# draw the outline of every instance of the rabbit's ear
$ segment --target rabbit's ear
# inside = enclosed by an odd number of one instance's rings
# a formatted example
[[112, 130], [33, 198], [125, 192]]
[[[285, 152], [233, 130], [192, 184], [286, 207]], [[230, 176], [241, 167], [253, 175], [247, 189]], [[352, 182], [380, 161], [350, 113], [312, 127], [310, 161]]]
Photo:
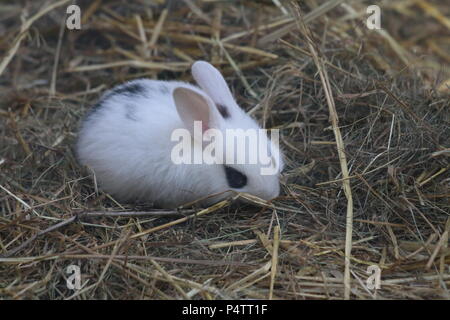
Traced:
[[173, 96], [177, 111], [181, 119], [188, 129], [193, 133], [194, 131], [194, 121], [200, 121], [202, 126], [202, 133], [211, 128], [218, 128], [219, 124], [217, 120], [218, 116], [216, 109], [215, 111], [214, 103], [206, 96], [192, 89], [184, 87], [179, 87], [174, 89]]
[[225, 80], [219, 71], [213, 66], [209, 63], [205, 61], [196, 61], [192, 66], [191, 70], [193, 77], [197, 83], [208, 95], [216, 104], [219, 112], [226, 118], [228, 113], [228, 108], [239, 108], [236, 103], [228, 86]]

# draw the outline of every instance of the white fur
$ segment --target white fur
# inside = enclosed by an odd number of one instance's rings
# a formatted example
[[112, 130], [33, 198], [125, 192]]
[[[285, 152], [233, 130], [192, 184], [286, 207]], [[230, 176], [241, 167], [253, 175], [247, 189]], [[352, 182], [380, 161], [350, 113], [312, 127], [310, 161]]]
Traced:
[[[89, 167], [95, 173], [95, 177], [101, 188], [122, 200], [141, 200], [150, 201], [162, 207], [175, 207], [217, 193], [223, 193], [202, 203], [210, 204], [229, 196], [225, 191], [229, 190], [223, 166], [219, 164], [207, 165], [178, 165], [173, 163], [170, 157], [172, 148], [177, 143], [169, 140], [174, 129], [181, 128], [188, 128], [189, 119], [198, 117], [187, 112], [180, 116], [179, 108], [190, 108], [181, 103], [175, 104], [174, 94], [175, 88], [186, 88], [188, 97], [190, 93], [202, 96], [209, 109], [209, 126], [222, 130], [229, 128], [259, 129], [259, 125], [239, 108], [219, 71], [207, 62], [199, 61], [192, 66], [192, 74], [202, 89], [187, 83], [175, 81], [161, 81], [144, 79], [134, 80], [105, 93], [100, 101], [99, 106], [86, 117], [81, 126], [76, 147], [77, 156], [81, 164]], [[248, 184], [237, 191], [249, 193], [265, 199], [271, 199], [279, 195], [279, 184], [278, 175], [261, 176], [259, 165], [231, 165], [247, 175]], [[139, 84], [146, 88], [144, 94], [113, 93], [129, 84]], [[213, 103], [219, 103], [229, 107], [230, 119], [223, 119]], [[278, 156], [281, 151], [267, 138], [267, 145], [273, 155]], [[182, 96], [179, 92], [186, 94], [186, 90], [178, 90], [176, 94], [178, 100]], [[249, 146], [247, 152], [256, 152], [255, 146]], [[282, 157], [280, 157], [279, 169], [283, 168]]]

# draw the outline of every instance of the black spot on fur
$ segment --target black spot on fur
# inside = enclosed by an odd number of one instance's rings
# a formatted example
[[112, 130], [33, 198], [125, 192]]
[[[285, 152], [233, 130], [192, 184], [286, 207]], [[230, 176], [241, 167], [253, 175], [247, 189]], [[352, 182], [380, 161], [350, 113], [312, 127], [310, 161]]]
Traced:
[[126, 111], [125, 116], [126, 118], [132, 121], [138, 121], [138, 119], [136, 115], [136, 106], [132, 104], [128, 104], [126, 105], [125, 106]]
[[134, 96], [141, 95], [145, 96], [146, 91], [146, 87], [143, 85], [139, 83], [128, 83], [130, 84], [125, 84], [113, 89], [111, 93], [108, 97], [112, 95], [121, 95], [121, 94], [130, 96]]
[[229, 111], [228, 113], [228, 108], [224, 105], [220, 104], [216, 104], [217, 108], [219, 112], [225, 120], [226, 119], [230, 117]]
[[224, 166], [226, 177], [228, 184], [231, 188], [235, 188], [237, 189], [242, 188], [247, 185], [247, 176], [239, 171], [231, 167], [224, 165]]
[[[98, 112], [102, 110], [104, 105], [107, 105], [107, 100], [117, 95], [124, 95], [128, 97], [137, 96], [141, 96], [148, 97], [149, 93], [149, 88], [138, 82], [132, 82], [117, 86], [106, 93], [87, 113], [85, 117], [86, 120], [91, 118], [97, 114]], [[133, 121], [138, 121], [138, 120], [135, 114], [135, 106], [131, 104], [129, 105], [125, 105], [126, 112], [125, 115], [126, 118]]]

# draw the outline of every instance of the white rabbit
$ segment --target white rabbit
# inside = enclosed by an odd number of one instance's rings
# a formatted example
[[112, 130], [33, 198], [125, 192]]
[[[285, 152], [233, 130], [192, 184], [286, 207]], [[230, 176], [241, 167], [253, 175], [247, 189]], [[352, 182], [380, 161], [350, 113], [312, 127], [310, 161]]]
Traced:
[[[225, 134], [226, 129], [260, 130], [260, 126], [237, 105], [224, 79], [218, 70], [205, 61], [196, 61], [192, 67], [192, 75], [201, 89], [186, 82], [139, 79], [120, 85], [105, 93], [97, 104], [82, 122], [76, 147], [76, 154], [81, 164], [87, 166], [94, 172], [95, 178], [101, 188], [121, 200], [139, 200], [150, 201], [160, 207], [173, 208], [200, 199], [202, 204], [209, 205], [230, 196], [230, 190], [249, 193], [263, 199], [269, 200], [279, 195], [279, 173], [283, 168], [283, 161], [278, 145], [264, 134], [263, 145], [271, 157], [269, 165], [276, 169], [273, 175], [261, 175], [262, 163], [236, 164], [176, 164], [171, 157], [173, 149], [178, 143], [170, 138], [175, 129], [185, 128], [193, 135], [194, 121], [202, 121], [202, 130], [215, 129]], [[258, 145], [249, 144], [244, 147], [247, 154], [258, 152]], [[204, 141], [192, 138], [193, 145], [204, 147]], [[223, 151], [225, 158], [234, 151], [224, 145]]]

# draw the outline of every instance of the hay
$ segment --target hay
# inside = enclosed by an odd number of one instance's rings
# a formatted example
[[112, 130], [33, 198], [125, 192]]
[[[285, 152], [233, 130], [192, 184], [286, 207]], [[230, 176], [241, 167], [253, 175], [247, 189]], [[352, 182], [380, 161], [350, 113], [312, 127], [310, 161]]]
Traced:
[[[439, 0], [380, 1], [383, 30], [369, 30], [365, 25], [367, 1], [303, 1], [297, 6], [288, 1], [129, 1], [78, 1], [82, 9], [82, 30], [64, 29], [65, 1], [24, 1], [26, 5], [0, 3], [0, 110], [0, 299], [357, 299], [450, 299], [450, 268], [450, 194], [449, 190], [450, 120], [450, 68], [449, 7]], [[122, 203], [96, 189], [93, 181], [76, 162], [72, 148], [80, 120], [104, 90], [126, 80], [141, 77], [190, 80], [189, 65], [197, 59], [209, 60], [222, 69], [240, 104], [266, 128], [279, 128], [287, 166], [282, 178], [283, 195], [269, 203], [244, 194], [205, 209], [181, 208], [171, 211], [157, 209], [146, 203], [134, 204]], [[73, 291], [66, 286], [68, 265], [79, 265], [82, 273], [82, 289]], [[372, 291], [366, 284], [371, 264], [381, 268], [381, 288]], [[242, 197], [252, 204], [236, 201]]]

